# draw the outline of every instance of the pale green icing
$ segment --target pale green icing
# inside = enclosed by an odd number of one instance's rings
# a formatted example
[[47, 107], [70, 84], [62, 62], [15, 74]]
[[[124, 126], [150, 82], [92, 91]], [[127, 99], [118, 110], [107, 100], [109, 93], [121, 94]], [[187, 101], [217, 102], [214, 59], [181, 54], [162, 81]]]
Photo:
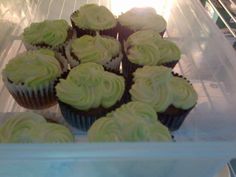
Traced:
[[158, 32], [157, 32], [153, 30], [140, 30], [142, 31], [138, 31], [129, 36], [126, 42], [127, 44], [131, 46], [133, 45], [140, 44], [144, 42], [149, 42], [151, 40], [158, 40], [162, 39]]
[[57, 95], [61, 101], [70, 105], [80, 110], [87, 110], [92, 108], [96, 108], [100, 106], [105, 107], [103, 108], [108, 108], [115, 104], [116, 102], [120, 100], [123, 94], [124, 90], [124, 78], [115, 74], [105, 71], [101, 65], [94, 63], [84, 63], [86, 64], [81, 64], [71, 70], [67, 78], [65, 79], [60, 79], [60, 83], [56, 87], [56, 91]]
[[131, 102], [121, 106], [121, 107], [110, 113], [105, 117], [98, 119], [90, 128], [88, 132], [88, 138], [90, 142], [107, 142], [126, 141], [130, 142], [135, 141], [171, 141], [171, 136], [167, 128], [163, 125], [157, 120], [157, 116], [154, 109], [150, 106], [144, 103], [138, 102]]
[[47, 86], [50, 82], [54, 80], [61, 75], [62, 71], [60, 64], [57, 60], [57, 59], [52, 56], [51, 55], [50, 51], [46, 51], [48, 53], [46, 54], [45, 55], [45, 51], [40, 50], [39, 51], [35, 50], [36, 51], [31, 51], [25, 52], [19, 55], [14, 58], [8, 63], [3, 71], [3, 75], [8, 79], [14, 83], [17, 84], [23, 84], [28, 87], [31, 88], [37, 88], [40, 86]]
[[197, 100], [198, 97], [196, 92], [192, 86], [184, 79], [176, 77], [173, 77], [171, 81], [172, 91], [174, 95], [173, 104], [175, 107], [184, 109], [188, 109], [192, 107], [196, 104]]
[[125, 50], [129, 61], [135, 64], [142, 65], [150, 65], [152, 66], [159, 65], [173, 61], [179, 60], [180, 58], [181, 53], [178, 47], [172, 42], [167, 40], [163, 40], [158, 33], [152, 30], [142, 30], [144, 31], [140, 31], [136, 32], [129, 36], [129, 37], [125, 43]]
[[12, 116], [7, 118], [7, 119], [0, 127], [0, 133], [2, 137], [0, 143], [56, 143], [71, 142], [75, 139], [74, 138], [70, 131], [65, 127], [61, 125], [52, 123], [48, 123], [42, 116], [32, 112], [26, 112], [22, 113], [18, 113]]
[[36, 23], [32, 23], [29, 27], [25, 28], [23, 34], [23, 41], [27, 42], [27, 43], [35, 45], [36, 44], [46, 44], [52, 47], [55, 47], [62, 44], [66, 41], [68, 33], [69, 27], [68, 23], [64, 20], [44, 20], [46, 21]]
[[121, 14], [118, 18], [118, 22], [123, 26], [127, 27], [132, 30], [135, 31], [149, 29], [155, 30], [160, 33], [161, 32], [163, 32], [166, 28], [167, 24], [165, 20], [162, 16], [158, 15], [154, 9], [149, 7], [150, 8], [133, 8], [126, 12], [127, 13]]
[[121, 49], [120, 43], [116, 40], [110, 37], [103, 37], [99, 35], [94, 36], [96, 37], [85, 35], [81, 37], [73, 40], [71, 44], [71, 50], [74, 55], [76, 55], [81, 63], [94, 62], [100, 64], [104, 64], [109, 61], [120, 53]]
[[180, 50], [175, 43], [172, 42], [167, 40], [160, 40], [158, 46], [159, 46], [160, 54], [160, 59], [159, 63], [164, 63], [168, 62], [175, 61], [179, 60], [181, 56], [181, 52]]
[[170, 105], [174, 105], [177, 108], [183, 109], [185, 110], [190, 108], [196, 104], [197, 100], [197, 94], [193, 88], [185, 79], [174, 76], [171, 73], [171, 69], [161, 66], [145, 66], [136, 70], [133, 75], [134, 75], [133, 84], [130, 90], [131, 98], [134, 101], [138, 101], [146, 103], [150, 105], [154, 108], [156, 112], [164, 112]]
[[111, 12], [105, 7], [103, 6], [99, 6], [95, 4], [87, 4], [81, 7], [80, 7], [79, 11], [75, 12], [76, 13], [71, 16], [71, 19], [75, 24], [77, 26], [80, 28], [84, 29], [97, 30], [104, 30], [112, 28], [116, 26], [117, 22], [115, 18]]
[[171, 78], [171, 69], [165, 67], [159, 66], [161, 67], [155, 66], [143, 66], [145, 67], [136, 70], [133, 75], [134, 75], [134, 83], [131, 88], [130, 93], [132, 97], [132, 100], [137, 101], [141, 101], [146, 103], [150, 105], [158, 112], [164, 112], [168, 107], [171, 103], [173, 99], [173, 94], [172, 96], [170, 85], [168, 84]]

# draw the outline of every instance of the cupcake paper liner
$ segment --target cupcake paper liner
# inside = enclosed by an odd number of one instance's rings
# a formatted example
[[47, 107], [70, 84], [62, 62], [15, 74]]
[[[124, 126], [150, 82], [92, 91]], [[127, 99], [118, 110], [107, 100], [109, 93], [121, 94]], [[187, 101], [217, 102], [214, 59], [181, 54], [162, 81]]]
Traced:
[[[102, 64], [104, 66], [105, 70], [116, 73], [120, 73], [120, 64], [123, 58], [123, 53], [121, 52], [117, 55], [119, 56], [114, 57], [108, 61], [106, 63]], [[66, 57], [71, 68], [73, 68], [78, 65], [80, 64], [80, 63], [79, 59], [77, 59], [72, 55], [71, 50], [71, 44], [72, 40], [70, 40], [67, 44], [65, 49]]]
[[[72, 18], [70, 18], [72, 26], [75, 30], [78, 38], [79, 37], [80, 37], [84, 35], [88, 35], [95, 36], [97, 31], [101, 35], [105, 35], [113, 37], [116, 39], [117, 38], [118, 30], [118, 25], [114, 26], [113, 28], [102, 30], [97, 30], [87, 29], [83, 29], [78, 26], [73, 22]], [[79, 10], [78, 10], [74, 12], [73, 12], [71, 16], [71, 17], [77, 13], [79, 13]]]
[[24, 85], [17, 85], [13, 83], [10, 83], [5, 77], [4, 82], [5, 84], [10, 93], [18, 104], [26, 108], [31, 109], [42, 109], [50, 107], [56, 104], [57, 103], [56, 100], [54, 89], [54, 84], [55, 80], [50, 82], [47, 86], [42, 86], [38, 88], [32, 89], [30, 89]]
[[175, 112], [180, 112], [177, 114], [170, 114], [170, 112], [168, 112], [168, 110], [163, 113], [157, 113], [158, 117], [158, 120], [164, 125], [171, 131], [175, 131], [179, 129], [183, 123], [185, 119], [190, 112], [194, 107], [190, 108], [191, 109], [185, 110], [179, 109], [172, 106], [171, 105], [172, 109], [175, 109], [174, 113]]
[[117, 101], [114, 105], [109, 108], [104, 108], [100, 106], [101, 107], [91, 109], [87, 111], [82, 111], [75, 108], [59, 100], [58, 101], [61, 112], [64, 118], [70, 125], [79, 129], [83, 131], [87, 131], [96, 120], [104, 116], [108, 113], [114, 110], [123, 104], [124, 100], [124, 97], [122, 97], [120, 101]]

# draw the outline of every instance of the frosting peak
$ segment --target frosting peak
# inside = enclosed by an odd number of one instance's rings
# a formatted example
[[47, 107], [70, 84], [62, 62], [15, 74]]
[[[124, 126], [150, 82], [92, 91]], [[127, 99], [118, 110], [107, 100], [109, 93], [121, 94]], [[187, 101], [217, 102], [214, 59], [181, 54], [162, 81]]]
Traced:
[[62, 44], [66, 41], [69, 28], [69, 27], [68, 23], [64, 20], [46, 20], [42, 22], [33, 23], [28, 27], [24, 29], [23, 36], [23, 41], [24, 41], [30, 44], [46, 44], [52, 46], [50, 47], [55, 47]]
[[81, 64], [71, 70], [69, 74], [66, 79], [61, 79], [59, 84], [56, 87], [57, 95], [61, 101], [70, 105], [80, 110], [87, 110], [92, 108], [96, 108], [100, 106], [105, 107], [103, 108], [108, 108], [115, 104], [116, 102], [120, 100], [123, 94], [124, 90], [124, 78], [115, 74], [105, 71], [102, 66], [95, 63], [84, 63], [86, 64]]
[[87, 4], [85, 5], [80, 7], [79, 11], [76, 12], [71, 16], [71, 20], [75, 23], [75, 25], [83, 29], [100, 30], [104, 30], [109, 29], [115, 27], [117, 23], [115, 18], [111, 12], [104, 6], [99, 6], [95, 4]]
[[97, 35], [95, 37], [87, 35], [85, 35], [81, 37], [73, 40], [71, 46], [71, 50], [74, 55], [76, 55], [81, 63], [94, 62], [100, 64], [104, 64], [120, 53], [121, 49], [120, 43], [116, 40], [114, 38]]
[[171, 141], [171, 136], [167, 128], [160, 123], [157, 119], [157, 115], [154, 109], [148, 105], [144, 103], [138, 102], [130, 102], [127, 104], [123, 105], [119, 108], [112, 112], [107, 114], [107, 116], [99, 119], [91, 126], [88, 132], [88, 137], [89, 141], [96, 142], [110, 141], [108, 142], [116, 141]]
[[133, 78], [134, 83], [129, 91], [131, 95], [133, 101], [139, 101], [147, 103], [154, 108], [156, 112], [164, 112], [170, 105], [174, 105], [176, 108], [187, 109], [193, 107], [197, 100], [197, 94], [193, 88], [190, 83], [188, 83], [185, 79], [174, 76], [171, 73], [171, 69], [161, 66], [145, 66], [142, 68], [137, 69], [134, 73], [134, 80]]

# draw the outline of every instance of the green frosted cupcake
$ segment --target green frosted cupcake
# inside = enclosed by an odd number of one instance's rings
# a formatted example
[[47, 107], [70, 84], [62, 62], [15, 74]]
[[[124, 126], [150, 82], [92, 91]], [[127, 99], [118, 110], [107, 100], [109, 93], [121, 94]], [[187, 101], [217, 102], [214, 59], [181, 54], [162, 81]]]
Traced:
[[125, 141], [129, 142], [140, 141], [171, 141], [172, 139], [168, 129], [157, 120], [157, 116], [155, 110], [150, 106], [144, 103], [138, 102], [130, 102], [127, 104], [123, 105], [119, 108], [96, 121], [91, 127], [88, 132], [88, 138], [90, 142], [116, 142]]
[[45, 120], [41, 115], [31, 112], [24, 112], [22, 113], [17, 113], [8, 117], [7, 118], [1, 125], [0, 128], [0, 134], [2, 138], [0, 138], [0, 143], [62, 143], [73, 142], [74, 138], [72, 134], [69, 129], [62, 125], [54, 123], [50, 123]]
[[134, 73], [133, 83], [134, 83], [129, 91], [131, 95], [131, 100], [143, 102], [148, 104], [154, 108], [158, 115], [160, 121], [165, 125], [171, 130], [175, 130], [179, 128], [187, 115], [197, 103], [197, 93], [189, 82], [181, 76], [171, 73], [171, 69], [161, 66], [145, 66], [142, 68], [138, 68]]
[[108, 112], [114, 109], [122, 103], [122, 97], [124, 93], [125, 86], [123, 77], [116, 75], [116, 74], [105, 71], [101, 65], [94, 63], [86, 63], [78, 66], [72, 69], [69, 73], [66, 79], [60, 79], [59, 83], [56, 86], [56, 93], [58, 98], [61, 111], [65, 119], [73, 126], [78, 128], [82, 130], [87, 130], [92, 124], [95, 120], [104, 115]]
[[100, 6], [96, 4], [87, 4], [85, 5], [80, 7], [79, 10], [75, 11], [70, 17], [73, 28], [77, 30], [77, 36], [80, 37], [87, 34], [88, 35], [95, 35], [97, 31], [100, 35], [107, 35], [116, 38], [117, 34], [117, 21], [112, 13], [104, 6]]
[[18, 104], [26, 108], [33, 109], [41, 109], [49, 107], [56, 104], [56, 99], [54, 91], [54, 85], [56, 81], [67, 69], [67, 63], [55, 55], [53, 51], [45, 49], [41, 49], [39, 50], [29, 51], [18, 55], [14, 58], [10, 60], [8, 64], [5, 67], [2, 73], [4, 83], [10, 93]]
[[106, 70], [115, 71], [113, 72], [119, 73], [120, 65], [121, 60], [123, 56], [122, 54], [120, 42], [115, 39], [111, 37], [107, 36], [102, 36], [98, 35], [94, 36], [85, 35], [79, 38], [74, 39], [70, 42], [66, 48], [66, 52], [67, 58], [72, 68], [76, 66], [80, 63], [85, 63], [92, 62], [103, 65]]
[[119, 29], [119, 37], [120, 41], [124, 41], [125, 40], [133, 33], [137, 31], [144, 30], [156, 30], [162, 37], [166, 29], [167, 23], [164, 18], [156, 13], [155, 9], [154, 9], [150, 7], [146, 7], [144, 8], [133, 8], [126, 12], [122, 14], [118, 17]]
[[31, 25], [24, 29], [24, 31], [22, 35], [22, 39], [25, 46], [28, 50], [32, 49], [43, 48], [49, 48], [64, 53], [63, 44], [64, 46], [65, 42], [72, 38], [73, 34], [71, 27], [68, 25], [67, 21], [63, 20], [45, 20], [45, 21], [33, 23]]
[[142, 30], [144, 31], [139, 31], [131, 35], [124, 44], [124, 48], [125, 54], [124, 59], [122, 63], [123, 69], [124, 74], [127, 78], [132, 76], [132, 74], [137, 68], [148, 65], [149, 66], [156, 66], [163, 65], [168, 67], [173, 68], [179, 60], [181, 56], [181, 54], [180, 50], [175, 43], [165, 39], [162, 39], [159, 34], [155, 31], [151, 30]]

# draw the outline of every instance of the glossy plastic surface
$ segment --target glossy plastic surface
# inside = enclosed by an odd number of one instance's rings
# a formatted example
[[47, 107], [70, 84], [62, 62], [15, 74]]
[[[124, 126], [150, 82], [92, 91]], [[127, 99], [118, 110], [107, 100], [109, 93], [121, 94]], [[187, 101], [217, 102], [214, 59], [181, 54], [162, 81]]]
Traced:
[[[229, 159], [236, 157], [236, 106], [236, 55], [231, 46], [209, 18], [198, 1], [182, 0], [150, 1], [133, 0], [129, 1], [115, 1], [102, 0], [98, 1], [62, 0], [2, 0], [0, 6], [0, 72], [12, 57], [25, 50], [20, 38], [23, 29], [32, 22], [47, 19], [63, 18], [69, 21], [70, 14], [84, 4], [93, 2], [105, 5], [117, 14], [135, 5], [152, 6], [156, 8], [158, 13], [163, 14], [168, 23], [166, 36], [177, 43], [182, 52], [182, 58], [174, 70], [190, 79], [199, 96], [198, 105], [189, 115], [180, 129], [175, 134], [176, 143], [129, 143], [91, 144], [86, 143], [86, 134], [74, 130], [79, 142], [74, 144], [25, 145], [0, 145], [0, 176], [18, 177], [39, 176], [101, 176], [105, 177], [116, 176], [137, 176], [190, 177], [210, 177], [215, 175]], [[26, 110], [15, 103], [0, 78], [0, 119], [4, 118], [7, 112], [17, 112]], [[46, 115], [63, 120], [57, 106], [40, 112]]]

